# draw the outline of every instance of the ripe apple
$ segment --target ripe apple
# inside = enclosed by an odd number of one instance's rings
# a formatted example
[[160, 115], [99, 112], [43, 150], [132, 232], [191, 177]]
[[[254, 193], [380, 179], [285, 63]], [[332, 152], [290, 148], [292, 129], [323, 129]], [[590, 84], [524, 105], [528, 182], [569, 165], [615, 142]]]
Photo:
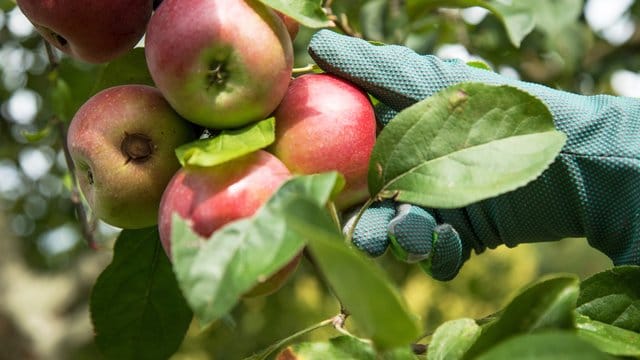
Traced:
[[295, 39], [299, 30], [299, 23], [294, 19], [290, 17], [283, 13], [276, 10], [276, 13], [280, 18], [283, 22], [289, 34], [292, 41]]
[[368, 197], [367, 176], [370, 157], [376, 138], [376, 122], [374, 110], [367, 94], [347, 81], [328, 74], [307, 74], [294, 79], [291, 83], [285, 96], [275, 112], [276, 128], [276, 140], [270, 149], [293, 173], [310, 174], [336, 170], [344, 175], [346, 182], [345, 188], [335, 200], [337, 207], [343, 209], [363, 201]]
[[[289, 171], [281, 161], [268, 152], [261, 150], [213, 167], [186, 167], [179, 170], [168, 185], [163, 195], [160, 207], [158, 224], [161, 242], [167, 254], [171, 257], [171, 223], [174, 212], [189, 221], [193, 231], [205, 238], [209, 238], [216, 230], [232, 221], [252, 216], [258, 209], [291, 175]], [[297, 266], [301, 256], [298, 256], [278, 272], [248, 292], [247, 296], [263, 295], [274, 291], [280, 287]]]
[[164, 0], [152, 17], [147, 30], [145, 51], [149, 70], [155, 83], [172, 106], [186, 119], [203, 126], [218, 129], [235, 128], [266, 118], [276, 107], [285, 93], [290, 80], [293, 61], [293, 53], [291, 40], [283, 23], [272, 10], [256, 0]]
[[180, 117], [164, 99], [157, 89], [142, 85], [123, 85], [103, 90], [84, 103], [72, 119], [67, 136], [67, 144], [76, 169], [76, 175], [80, 188], [90, 207], [98, 218], [112, 225], [123, 228], [142, 228], [157, 224], [158, 209], [163, 191], [173, 175], [180, 166], [174, 153], [176, 147], [195, 138], [196, 134], [191, 124]]
[[101, 63], [109, 61], [123, 54], [133, 48], [143, 35], [152, 12], [152, 6], [153, 0], [121, 0], [99, 1], [73, 0], [18, 0], [17, 4], [26, 17], [32, 22], [38, 32], [50, 43], [57, 48], [75, 58], [92, 63]]

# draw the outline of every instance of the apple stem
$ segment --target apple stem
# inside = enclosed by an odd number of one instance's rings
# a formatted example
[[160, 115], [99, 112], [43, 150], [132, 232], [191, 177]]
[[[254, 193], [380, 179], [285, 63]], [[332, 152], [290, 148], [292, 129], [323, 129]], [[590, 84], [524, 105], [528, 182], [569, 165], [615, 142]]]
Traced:
[[228, 75], [224, 67], [224, 63], [220, 62], [215, 63], [211, 64], [208, 74], [209, 85], [223, 85], [228, 77]]

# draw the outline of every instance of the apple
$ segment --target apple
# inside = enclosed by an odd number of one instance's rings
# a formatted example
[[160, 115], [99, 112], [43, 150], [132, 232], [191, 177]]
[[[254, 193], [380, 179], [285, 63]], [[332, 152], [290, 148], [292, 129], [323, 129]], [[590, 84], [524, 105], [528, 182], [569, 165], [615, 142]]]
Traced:
[[275, 112], [276, 130], [276, 140], [269, 149], [294, 173], [311, 174], [334, 170], [338, 171], [344, 175], [346, 182], [345, 188], [335, 199], [336, 206], [341, 210], [366, 200], [368, 195], [367, 177], [370, 157], [376, 138], [376, 122], [374, 110], [366, 93], [347, 81], [329, 74], [307, 74], [294, 79], [291, 83], [285, 96]]
[[180, 166], [174, 153], [176, 147], [196, 138], [194, 127], [178, 115], [164, 99], [158, 89], [142, 85], [124, 85], [106, 89], [96, 94], [81, 106], [71, 121], [67, 136], [67, 145], [75, 167], [78, 184], [89, 206], [97, 217], [114, 226], [124, 228], [142, 228], [157, 224], [158, 210], [162, 194], [167, 184]]
[[17, 0], [17, 4], [25, 16], [32, 22], [36, 29], [47, 41], [60, 50], [73, 57], [91, 63], [101, 63], [109, 61], [125, 53], [134, 47], [142, 37], [152, 13], [153, 0], [121, 0], [99, 1], [73, 0]]
[[[186, 167], [179, 170], [168, 184], [161, 200], [158, 223], [161, 242], [167, 254], [171, 259], [171, 225], [173, 214], [177, 214], [188, 221], [194, 232], [205, 238], [209, 238], [215, 231], [232, 221], [252, 216], [291, 175], [285, 165], [273, 155], [262, 150], [249, 154], [212, 167]], [[268, 294], [278, 289], [295, 269], [300, 259], [299, 254], [274, 275], [261, 282], [248, 292], [245, 296], [255, 296]]]
[[289, 34], [292, 41], [295, 39], [299, 30], [299, 23], [294, 19], [283, 13], [276, 10], [275, 11], [276, 13], [280, 18], [283, 22]]
[[145, 41], [145, 52], [150, 73], [156, 85], [176, 111], [188, 120], [203, 126], [216, 129], [236, 128], [266, 118], [276, 107], [285, 93], [290, 80], [293, 61], [293, 52], [291, 40], [283, 23], [272, 10], [256, 0], [164, 0], [150, 20]]

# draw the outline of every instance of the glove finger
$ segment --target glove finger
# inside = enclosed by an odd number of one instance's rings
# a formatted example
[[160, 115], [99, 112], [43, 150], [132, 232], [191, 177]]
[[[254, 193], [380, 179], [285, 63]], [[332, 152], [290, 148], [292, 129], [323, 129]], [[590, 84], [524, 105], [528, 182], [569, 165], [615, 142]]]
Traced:
[[396, 216], [390, 221], [388, 229], [388, 234], [391, 241], [391, 248], [393, 252], [400, 260], [411, 263], [420, 261], [430, 257], [432, 251], [433, 233], [436, 226], [436, 222], [432, 215], [420, 207], [409, 204], [400, 204], [397, 208]]
[[399, 112], [395, 110], [381, 102], [381, 103], [377, 104], [375, 108], [376, 118], [379, 124], [383, 127], [387, 125]]
[[[365, 252], [370, 256], [375, 257], [382, 255], [389, 246], [389, 240], [387, 234], [387, 226], [395, 214], [396, 210], [393, 202], [388, 200], [380, 202], [374, 204], [366, 210], [356, 225], [352, 240], [352, 243], [359, 249]], [[343, 229], [344, 233], [348, 233], [355, 220], [355, 213], [346, 223]]]
[[308, 51], [311, 56], [324, 71], [334, 74], [355, 84], [396, 110], [401, 110], [414, 103], [450, 85], [464, 81], [467, 75], [462, 72], [450, 68], [450, 62], [443, 61], [433, 56], [422, 56], [403, 46], [391, 45], [379, 46], [371, 44], [364, 40], [339, 34], [329, 30], [320, 30], [311, 39]]
[[433, 236], [433, 245], [432, 254], [430, 258], [420, 263], [421, 268], [435, 279], [443, 281], [451, 280], [458, 274], [463, 262], [463, 249], [462, 242], [459, 235], [451, 225], [447, 224], [440, 224], [434, 229]]

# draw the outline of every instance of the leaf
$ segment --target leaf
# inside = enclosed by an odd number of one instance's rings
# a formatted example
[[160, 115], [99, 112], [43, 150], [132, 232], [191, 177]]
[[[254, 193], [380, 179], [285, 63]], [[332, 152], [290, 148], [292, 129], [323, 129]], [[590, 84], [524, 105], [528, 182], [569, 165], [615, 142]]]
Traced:
[[466, 359], [473, 358], [511, 337], [521, 334], [548, 329], [573, 329], [575, 325], [574, 309], [579, 290], [579, 282], [576, 276], [558, 276], [541, 280], [526, 289], [514, 298], [505, 308], [498, 319], [486, 326], [478, 338], [465, 355]]
[[509, 86], [495, 86], [478, 83], [463, 83], [448, 88], [402, 111], [384, 129], [378, 137], [372, 153], [368, 177], [370, 194], [377, 197], [389, 198], [433, 208], [457, 208], [513, 190], [533, 180], [543, 172], [559, 153], [566, 139], [565, 135], [555, 130], [552, 117], [548, 109], [540, 100], [525, 92]]
[[511, 42], [515, 47], [519, 47], [523, 39], [536, 28], [551, 36], [555, 36], [562, 28], [575, 22], [581, 14], [583, 7], [583, 0], [554, 0], [520, 1], [488, 0], [407, 0], [406, 4], [408, 13], [416, 20], [425, 13], [438, 7], [452, 7], [463, 8], [479, 6], [488, 10], [501, 21]]
[[296, 212], [289, 211], [284, 215], [288, 217], [290, 226], [298, 232], [306, 234], [307, 246], [314, 260], [341, 303], [348, 311], [359, 331], [374, 342], [376, 348], [386, 350], [408, 345], [418, 337], [420, 330], [417, 320], [409, 311], [403, 299], [384, 272], [370, 259], [346, 244], [343, 236], [326, 213], [307, 201], [301, 201]]
[[185, 144], [176, 149], [176, 155], [182, 166], [199, 166], [203, 167], [214, 166], [250, 153], [265, 147], [269, 145], [275, 141], [275, 121], [273, 117], [265, 120], [249, 125], [240, 129], [222, 131], [219, 135]]
[[501, 21], [511, 42], [515, 47], [519, 47], [524, 37], [530, 33], [535, 27], [535, 19], [534, 8], [539, 2], [515, 1], [510, 1], [507, 5], [499, 0], [490, 0], [486, 1], [482, 0], [407, 0], [406, 4], [408, 13], [415, 19], [419, 17], [427, 12], [439, 7], [451, 7], [464, 8], [476, 6], [482, 7], [488, 10]]
[[377, 354], [375, 349], [369, 344], [351, 336], [340, 336], [325, 342], [305, 342], [292, 345], [284, 349], [276, 356], [276, 360], [321, 360], [332, 359], [385, 360], [394, 360], [417, 359], [408, 346], [390, 351], [382, 354]]
[[133, 84], [138, 84], [151, 86], [155, 86], [147, 66], [144, 52], [144, 48], [135, 48], [124, 55], [112, 61], [102, 68], [97, 77], [93, 92], [96, 93], [107, 88], [115, 86]]
[[52, 127], [49, 123], [48, 125], [39, 130], [35, 131], [26, 131], [26, 130], [21, 132], [22, 135], [28, 142], [33, 143], [39, 142], [47, 137], [51, 134]]
[[581, 291], [577, 301], [577, 311], [591, 319], [640, 333], [640, 281], [640, 266], [620, 266], [597, 274], [583, 281], [581, 285]]
[[344, 183], [336, 172], [322, 174], [298, 177], [286, 182], [253, 217], [233, 222], [215, 232], [207, 242], [192, 232], [187, 223], [175, 215], [172, 227], [172, 249], [174, 268], [182, 291], [202, 326], [206, 326], [230, 311], [240, 298], [244, 294], [263, 279], [273, 274], [288, 263], [302, 251], [306, 233], [293, 230], [285, 213], [297, 213], [307, 211], [296, 206], [298, 199], [304, 198], [322, 208], [337, 188]]
[[96, 342], [107, 358], [120, 359], [154, 359], [167, 358], [177, 350], [183, 339], [192, 319], [192, 313], [179, 290], [169, 261], [161, 245], [156, 227], [138, 230], [123, 230], [119, 236], [115, 245], [113, 261], [100, 275], [93, 289], [90, 301], [91, 315], [96, 335]]
[[449, 360], [462, 359], [464, 354], [480, 335], [481, 329], [473, 319], [464, 318], [446, 322], [437, 328], [429, 345], [427, 356], [427, 360]]
[[583, 0], [540, 0], [534, 3], [528, 3], [535, 17], [536, 28], [541, 30], [549, 36], [556, 36], [564, 28], [576, 22], [582, 13], [583, 7]]
[[604, 352], [618, 356], [624, 356], [640, 358], [640, 334], [595, 320], [590, 319], [585, 316], [581, 315], [577, 317], [577, 335], [581, 338], [589, 342]]
[[264, 4], [294, 19], [303, 25], [312, 28], [318, 28], [331, 26], [332, 22], [327, 17], [322, 8], [322, 0], [259, 0]]
[[93, 94], [93, 89], [95, 82], [95, 71], [101, 67], [74, 61], [68, 58], [65, 58], [59, 62], [55, 70], [48, 75], [51, 82], [51, 90], [47, 94], [47, 104], [51, 106], [54, 114], [60, 119], [64, 121], [70, 121], [77, 110]]
[[592, 345], [570, 332], [550, 331], [548, 332], [516, 336], [496, 346], [481, 356], [477, 358], [478, 360], [511, 359], [543, 359], [582, 360], [607, 360], [611, 358], [597, 349]]

